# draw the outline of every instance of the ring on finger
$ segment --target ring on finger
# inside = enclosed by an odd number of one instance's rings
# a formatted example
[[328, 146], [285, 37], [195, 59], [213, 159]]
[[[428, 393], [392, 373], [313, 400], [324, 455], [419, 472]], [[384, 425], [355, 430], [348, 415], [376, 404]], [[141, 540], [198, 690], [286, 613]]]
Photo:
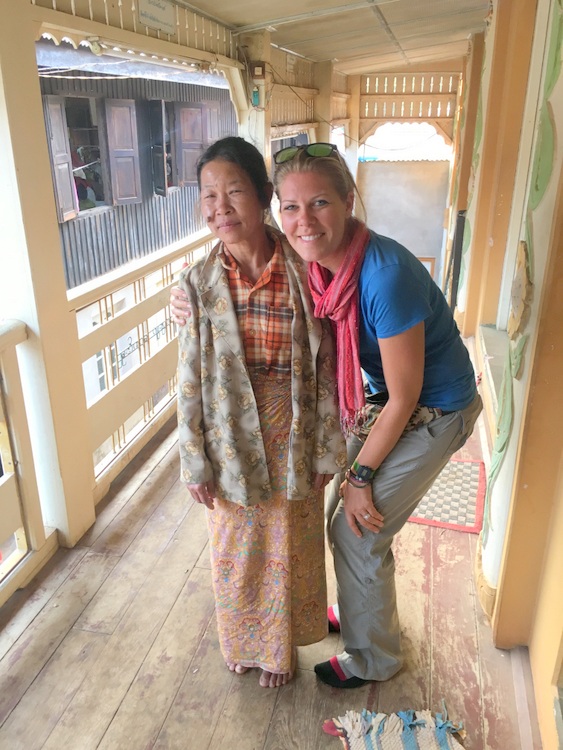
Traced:
[[369, 520], [371, 517], [372, 516], [368, 513], [367, 513], [362, 516], [364, 520]]

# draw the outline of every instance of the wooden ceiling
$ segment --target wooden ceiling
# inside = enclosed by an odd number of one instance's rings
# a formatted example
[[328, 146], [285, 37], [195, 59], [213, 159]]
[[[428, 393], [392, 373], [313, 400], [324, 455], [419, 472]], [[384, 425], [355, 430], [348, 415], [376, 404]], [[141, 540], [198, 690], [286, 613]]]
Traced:
[[432, 63], [461, 60], [467, 53], [470, 35], [484, 30], [491, 0], [353, 0], [347, 4], [340, 0], [285, 0], [280, 4], [266, 0], [196, 0], [172, 0], [178, 5], [200, 13], [225, 25], [236, 33], [268, 29], [272, 43], [294, 54], [316, 62], [332, 60], [336, 69], [350, 75], [415, 67], [432, 67]]

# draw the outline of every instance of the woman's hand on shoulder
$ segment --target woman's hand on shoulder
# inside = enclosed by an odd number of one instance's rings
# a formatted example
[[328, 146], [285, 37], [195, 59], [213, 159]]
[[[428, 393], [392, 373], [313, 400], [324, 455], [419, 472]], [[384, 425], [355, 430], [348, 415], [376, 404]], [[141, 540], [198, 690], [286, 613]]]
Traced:
[[188, 318], [190, 318], [192, 313], [190, 303], [188, 302], [186, 293], [179, 287], [176, 286], [171, 288], [170, 293], [170, 301], [171, 315], [172, 319], [177, 325], [181, 326], [185, 325]]
[[208, 482], [196, 484], [188, 484], [187, 487], [195, 502], [205, 505], [208, 509], [213, 510], [214, 508], [215, 488], [214, 482], [212, 480]]

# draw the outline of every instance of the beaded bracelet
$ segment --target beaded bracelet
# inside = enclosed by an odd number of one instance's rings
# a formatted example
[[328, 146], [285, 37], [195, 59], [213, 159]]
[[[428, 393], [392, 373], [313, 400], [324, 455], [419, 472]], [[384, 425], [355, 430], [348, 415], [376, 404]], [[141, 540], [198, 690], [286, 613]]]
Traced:
[[368, 484], [367, 482], [363, 482], [353, 475], [350, 469], [348, 469], [345, 474], [345, 481], [352, 486], [360, 489], [365, 488]]

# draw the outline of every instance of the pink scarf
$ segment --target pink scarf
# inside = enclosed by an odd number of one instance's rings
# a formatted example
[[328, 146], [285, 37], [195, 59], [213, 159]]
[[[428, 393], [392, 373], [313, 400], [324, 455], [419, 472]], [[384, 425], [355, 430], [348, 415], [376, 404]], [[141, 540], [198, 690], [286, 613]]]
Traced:
[[330, 317], [336, 332], [337, 378], [339, 404], [342, 426], [346, 434], [355, 423], [357, 413], [365, 404], [365, 398], [359, 356], [359, 305], [357, 284], [366, 246], [369, 240], [369, 232], [365, 224], [352, 219], [354, 232], [344, 260], [335, 276], [331, 278], [330, 272], [315, 262], [309, 264], [308, 273], [308, 281], [315, 306], [314, 313], [317, 318]]

